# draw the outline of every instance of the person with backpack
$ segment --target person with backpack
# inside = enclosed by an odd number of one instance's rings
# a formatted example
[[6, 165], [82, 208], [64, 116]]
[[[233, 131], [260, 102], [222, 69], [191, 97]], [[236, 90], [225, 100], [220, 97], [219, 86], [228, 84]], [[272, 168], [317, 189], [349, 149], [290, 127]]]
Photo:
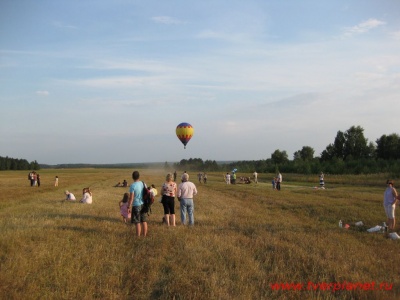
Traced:
[[189, 219], [188, 225], [194, 226], [194, 207], [193, 196], [197, 194], [197, 190], [195, 184], [189, 181], [189, 176], [186, 172], [182, 176], [182, 182], [178, 188], [178, 198], [180, 202], [181, 218], [182, 225], [186, 225], [186, 211]]
[[134, 171], [132, 174], [132, 179], [135, 181], [131, 184], [130, 189], [128, 210], [131, 214], [131, 223], [135, 224], [136, 234], [139, 238], [142, 234], [146, 238], [148, 230], [147, 221], [147, 211], [144, 210], [143, 190], [147, 188], [143, 181], [139, 181], [140, 175], [138, 171]]

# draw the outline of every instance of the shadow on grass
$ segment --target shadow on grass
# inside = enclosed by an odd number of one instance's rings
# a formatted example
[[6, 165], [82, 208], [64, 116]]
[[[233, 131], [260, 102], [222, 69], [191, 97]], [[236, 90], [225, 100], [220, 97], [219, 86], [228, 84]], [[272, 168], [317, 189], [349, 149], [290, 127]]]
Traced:
[[74, 214], [46, 214], [46, 217], [53, 218], [72, 219], [86, 220], [101, 221], [101, 222], [104, 221], [115, 223], [120, 223], [121, 221], [120, 219], [115, 217], [97, 216], [90, 215]]
[[89, 233], [98, 233], [98, 230], [96, 229], [91, 228], [87, 228], [75, 226], [61, 226], [57, 228], [61, 230], [73, 231]]

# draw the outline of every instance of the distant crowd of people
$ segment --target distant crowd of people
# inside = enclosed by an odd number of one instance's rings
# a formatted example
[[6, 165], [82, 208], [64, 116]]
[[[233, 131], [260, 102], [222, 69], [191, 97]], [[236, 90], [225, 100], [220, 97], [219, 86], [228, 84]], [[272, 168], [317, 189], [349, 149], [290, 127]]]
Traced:
[[40, 174], [35, 171], [33, 171], [28, 174], [28, 179], [30, 182], [30, 186], [33, 187], [35, 186], [40, 187]]
[[128, 186], [128, 182], [124, 179], [122, 183], [120, 182], [119, 182], [113, 187], [127, 187]]
[[198, 173], [197, 178], [198, 176], [198, 180], [200, 184], [202, 183], [206, 184], [207, 182], [207, 175], [204, 171], [204, 173], [199, 172], [201, 173]]
[[[166, 226], [176, 226], [175, 205], [175, 197], [180, 203], [180, 212], [181, 224], [192, 226], [194, 225], [194, 196], [197, 195], [197, 189], [194, 183], [189, 180], [189, 174], [185, 171], [181, 176], [181, 182], [176, 184], [177, 172], [172, 173], [168, 173], [160, 189], [161, 197], [159, 202], [163, 205], [164, 213], [162, 221]], [[148, 189], [153, 199], [159, 194], [154, 184], [148, 187], [144, 182], [140, 180], [140, 175], [138, 171], [134, 171], [132, 174], [133, 183], [129, 186], [129, 192], [124, 193], [122, 198], [119, 202], [120, 213], [124, 223], [128, 223], [129, 218], [135, 226], [137, 236], [146, 236], [148, 229], [147, 221], [148, 211], [144, 211], [143, 192], [144, 188]], [[395, 225], [395, 209], [396, 203], [400, 198], [395, 188], [393, 180], [387, 180], [387, 187], [384, 193], [384, 199], [383, 204], [387, 220], [387, 226], [389, 231], [394, 231]], [[89, 186], [82, 189], [82, 197], [78, 202], [88, 204], [93, 204], [93, 196]], [[36, 186], [40, 187], [40, 176], [36, 171], [32, 171], [28, 175], [31, 187]], [[282, 175], [280, 172], [272, 179], [272, 188], [277, 191], [281, 191]], [[224, 180], [227, 185], [236, 184], [236, 171], [224, 174]], [[69, 201], [73, 202], [77, 200], [74, 194], [67, 190], [65, 192], [65, 201]], [[325, 189], [325, 176], [323, 172], [319, 173], [319, 189]], [[197, 173], [199, 183], [207, 184], [207, 173]], [[251, 184], [251, 177], [245, 177], [241, 176], [239, 183]], [[118, 182], [114, 187], [128, 187], [128, 182], [124, 179], [122, 183]], [[251, 175], [256, 185], [258, 182], [258, 173], [256, 171]], [[54, 178], [54, 186], [58, 188], [59, 180], [58, 175]]]

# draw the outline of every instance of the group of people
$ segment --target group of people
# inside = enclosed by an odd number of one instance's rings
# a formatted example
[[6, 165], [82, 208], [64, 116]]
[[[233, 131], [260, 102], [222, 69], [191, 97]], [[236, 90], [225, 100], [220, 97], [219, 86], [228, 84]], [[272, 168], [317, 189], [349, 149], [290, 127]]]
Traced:
[[250, 177], [246, 177], [242, 176], [243, 177], [240, 177], [239, 183], [245, 184], [249, 184], [251, 183], [251, 179]]
[[[89, 187], [85, 187], [87, 188], [83, 188], [82, 193], [82, 199], [78, 202], [82, 203], [87, 204], [92, 204], [93, 200], [92, 197], [92, 193]], [[76, 201], [76, 199], [75, 195], [67, 190], [65, 191], [66, 199], [64, 200], [69, 201]]]
[[33, 171], [28, 174], [28, 180], [30, 180], [30, 185], [31, 187], [35, 186], [40, 187], [40, 174], [38, 173], [35, 172], [37, 171]]
[[232, 172], [232, 176], [228, 171], [224, 176], [224, 179], [227, 185], [234, 184], [236, 184], [236, 172]]
[[[175, 198], [177, 197], [180, 203], [180, 209], [181, 223], [184, 225], [194, 226], [194, 203], [193, 198], [197, 193], [197, 189], [194, 183], [190, 182], [188, 173], [185, 171], [181, 178], [181, 182], [179, 185], [175, 182], [176, 174], [168, 173], [160, 191], [161, 195], [161, 201], [164, 211], [163, 222], [168, 226], [176, 226], [175, 207]], [[123, 199], [119, 202], [120, 212], [125, 224], [130, 217], [131, 223], [135, 224], [136, 236], [147, 236], [148, 228], [147, 219], [148, 213], [144, 208], [143, 193], [143, 189], [147, 188], [144, 182], [140, 180], [140, 175], [138, 171], [134, 171], [132, 174], [133, 183], [130, 185], [129, 192], [123, 195]], [[154, 184], [149, 187], [151, 193], [155, 196], [158, 194]]]
[[272, 180], [272, 188], [273, 190], [277, 190], [279, 191], [281, 190], [282, 174], [279, 172], [276, 177], [275, 176]]
[[[194, 203], [193, 198], [197, 193], [197, 189], [194, 183], [189, 181], [189, 174], [185, 171], [182, 175], [180, 184], [176, 184], [176, 170], [174, 174], [168, 173], [160, 191], [161, 195], [160, 203], [161, 201], [164, 211], [163, 222], [168, 226], [176, 226], [175, 205], [175, 198], [177, 197], [180, 203], [180, 210], [181, 224], [194, 226]], [[120, 212], [124, 222], [127, 223], [127, 219], [131, 219], [131, 223], [135, 224], [137, 236], [146, 236], [148, 230], [147, 219], [148, 213], [143, 210], [144, 203], [143, 200], [143, 189], [147, 188], [144, 182], [140, 180], [140, 175], [138, 171], [133, 171], [132, 176], [133, 182], [130, 186], [129, 193], [124, 193], [122, 200], [119, 202]], [[400, 196], [395, 189], [393, 180], [387, 180], [387, 187], [384, 193], [384, 199], [383, 204], [387, 220], [388, 231], [394, 231], [395, 225], [395, 209], [397, 200], [400, 200]], [[92, 204], [92, 193], [88, 187], [82, 189], [82, 196], [81, 203]], [[282, 176], [280, 172], [272, 180], [272, 188], [280, 191], [280, 185], [282, 181]], [[31, 187], [38, 183], [38, 179], [39, 175], [34, 171], [28, 174], [31, 181]], [[65, 191], [66, 201], [76, 201], [75, 195], [67, 190]], [[158, 193], [154, 183], [148, 189], [154, 198]], [[231, 184], [232, 180], [230, 174], [226, 172], [225, 179], [227, 184]], [[324, 175], [321, 171], [320, 178], [320, 187], [324, 188]], [[257, 184], [257, 176], [253, 175]], [[56, 175], [56, 180], [58, 183], [58, 178]], [[246, 179], [250, 182], [250, 177]]]
[[[35, 186], [40, 187], [41, 183], [40, 178], [40, 174], [35, 171], [33, 171], [28, 174], [28, 180], [30, 181], [30, 185], [31, 187]], [[54, 185], [56, 187], [58, 187], [58, 176], [55, 176]]]
[[202, 181], [205, 185], [207, 182], [207, 175], [204, 171], [204, 173], [199, 172], [197, 176], [198, 176], [198, 180], [201, 185]]
[[128, 182], [124, 179], [122, 183], [120, 182], [119, 182], [113, 187], [127, 187], [128, 186]]

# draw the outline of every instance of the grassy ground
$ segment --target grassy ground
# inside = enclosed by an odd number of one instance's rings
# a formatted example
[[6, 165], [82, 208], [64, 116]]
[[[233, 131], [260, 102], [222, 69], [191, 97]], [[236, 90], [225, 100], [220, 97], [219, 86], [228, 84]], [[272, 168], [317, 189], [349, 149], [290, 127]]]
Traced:
[[[132, 170], [116, 169], [70, 169], [64, 170], [40, 170], [42, 187], [30, 187], [26, 172], [0, 172], [0, 299], [278, 299], [400, 299], [400, 272], [396, 262], [399, 255], [400, 241], [389, 240], [379, 233], [367, 233], [365, 229], [382, 223], [385, 219], [382, 204], [386, 176], [325, 176], [327, 190], [313, 189], [318, 183], [318, 176], [310, 177], [285, 174], [281, 193], [271, 189], [272, 174], [261, 174], [259, 184], [240, 184], [227, 186], [223, 181], [223, 173], [208, 174], [208, 185], [199, 185], [194, 173], [190, 178], [198, 187], [199, 193], [195, 200], [195, 226], [191, 228], [181, 226], [178, 212], [176, 228], [168, 228], [160, 224], [163, 212], [161, 203], [155, 203], [149, 221], [149, 234], [147, 238], [135, 238], [133, 226], [123, 224], [119, 212], [118, 202], [127, 188], [116, 188], [112, 186], [126, 178], [130, 183]], [[64, 202], [64, 190], [68, 189], [79, 198], [83, 187], [91, 187], [93, 194], [93, 205]], [[159, 188], [165, 177], [165, 171], [142, 170], [142, 180]], [[351, 225], [360, 220], [367, 226], [360, 228], [352, 226], [347, 230], [338, 228], [339, 218]], [[56, 175], [60, 178], [58, 187], [52, 186]], [[282, 289], [280, 283], [292, 284]]]

